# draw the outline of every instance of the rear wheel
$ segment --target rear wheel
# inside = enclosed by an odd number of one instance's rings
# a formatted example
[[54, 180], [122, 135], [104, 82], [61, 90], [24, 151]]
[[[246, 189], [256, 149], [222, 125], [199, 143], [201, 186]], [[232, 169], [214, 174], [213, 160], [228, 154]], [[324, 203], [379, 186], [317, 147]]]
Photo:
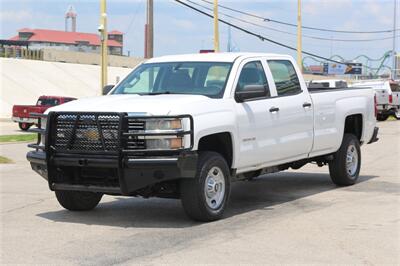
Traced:
[[397, 109], [394, 114], [395, 118], [398, 120], [400, 120], [400, 109]]
[[345, 134], [340, 149], [334, 154], [334, 158], [329, 164], [329, 169], [331, 178], [334, 183], [340, 186], [346, 186], [355, 184], [359, 176], [360, 169], [361, 165], [361, 156], [359, 140], [352, 134]]
[[378, 114], [377, 116], [377, 120], [380, 121], [386, 121], [388, 119], [389, 115], [387, 114]]
[[219, 154], [215, 152], [202, 152], [199, 156], [199, 158], [196, 177], [192, 179], [182, 179], [180, 185], [181, 199], [184, 210], [189, 217], [195, 220], [206, 222], [213, 221], [221, 218], [225, 209], [229, 197], [230, 187], [230, 179], [229, 168], [224, 158]]
[[71, 191], [59, 190], [55, 191], [56, 197], [61, 206], [68, 210], [75, 211], [86, 211], [94, 209], [97, 206], [101, 199], [103, 194], [99, 193], [90, 192], [76, 191]]
[[18, 125], [21, 130], [26, 131], [34, 124], [29, 123], [19, 122]]

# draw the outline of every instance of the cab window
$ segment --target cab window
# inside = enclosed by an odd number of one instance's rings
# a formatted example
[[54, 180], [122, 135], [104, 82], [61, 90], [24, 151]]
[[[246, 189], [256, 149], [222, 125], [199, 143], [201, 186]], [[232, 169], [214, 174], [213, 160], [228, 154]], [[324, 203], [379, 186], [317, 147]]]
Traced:
[[252, 88], [247, 85], [263, 85], [265, 89], [265, 96], [269, 96], [269, 91], [267, 79], [264, 70], [260, 61], [254, 61], [252, 62], [246, 63], [242, 69], [240, 74], [236, 91], [244, 91], [247, 89], [245, 88], [249, 88], [251, 89]]
[[268, 64], [272, 74], [277, 90], [278, 96], [284, 96], [297, 94], [302, 91], [298, 77], [296, 72], [291, 62], [287, 60], [268, 60]]

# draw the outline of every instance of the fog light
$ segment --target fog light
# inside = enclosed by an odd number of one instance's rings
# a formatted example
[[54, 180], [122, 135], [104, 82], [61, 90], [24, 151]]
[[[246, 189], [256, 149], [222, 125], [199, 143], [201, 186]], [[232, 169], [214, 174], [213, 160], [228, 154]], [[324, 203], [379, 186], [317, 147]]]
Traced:
[[181, 138], [168, 138], [164, 139], [146, 139], [146, 148], [152, 150], [175, 150], [183, 148], [183, 139]]

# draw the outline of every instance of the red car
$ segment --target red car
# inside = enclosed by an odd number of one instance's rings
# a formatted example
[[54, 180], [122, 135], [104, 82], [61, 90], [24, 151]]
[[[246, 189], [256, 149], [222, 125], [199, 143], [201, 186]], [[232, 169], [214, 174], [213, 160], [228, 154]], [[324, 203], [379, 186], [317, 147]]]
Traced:
[[12, 120], [18, 123], [20, 129], [25, 131], [29, 129], [33, 125], [38, 123], [38, 119], [29, 115], [32, 113], [43, 113], [49, 108], [53, 106], [59, 105], [77, 99], [72, 97], [52, 96], [40, 96], [37, 101], [36, 105], [14, 105], [12, 113]]

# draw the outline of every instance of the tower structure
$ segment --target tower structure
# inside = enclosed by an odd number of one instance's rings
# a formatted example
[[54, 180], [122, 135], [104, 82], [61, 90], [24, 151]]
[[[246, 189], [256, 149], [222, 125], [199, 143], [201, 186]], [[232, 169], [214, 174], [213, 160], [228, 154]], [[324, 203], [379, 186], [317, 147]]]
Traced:
[[77, 14], [74, 7], [71, 5], [70, 5], [67, 10], [65, 14], [65, 30], [67, 33], [68, 29], [68, 20], [71, 19], [71, 30], [72, 32], [76, 32], [76, 22]]

